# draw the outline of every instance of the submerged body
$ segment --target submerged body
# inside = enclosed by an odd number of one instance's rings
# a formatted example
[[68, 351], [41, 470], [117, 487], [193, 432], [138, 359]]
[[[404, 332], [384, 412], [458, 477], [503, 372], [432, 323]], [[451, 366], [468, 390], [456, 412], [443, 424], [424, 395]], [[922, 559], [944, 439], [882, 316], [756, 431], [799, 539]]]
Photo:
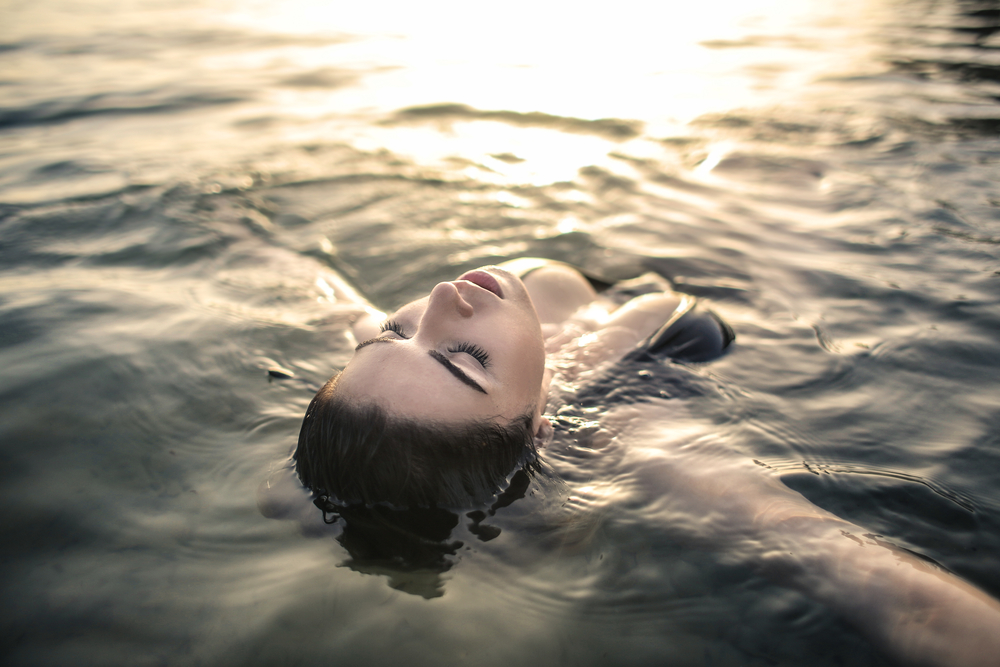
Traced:
[[[692, 311], [693, 299], [673, 292], [655, 277], [640, 281], [642, 294], [623, 302], [597, 294], [588, 280], [567, 265], [517, 259], [502, 267], [486, 267], [435, 287], [429, 296], [401, 308], [387, 320], [362, 302], [352, 328], [359, 343], [353, 359], [332, 386], [355, 402], [378, 404], [405, 419], [457, 425], [470, 416], [496, 424], [522, 418], [529, 422], [534, 448], [542, 448], [552, 431], [544, 409], [552, 396], [571, 404], [574, 392], [623, 355], [678, 341], [677, 324]], [[764, 469], [722, 448], [694, 443], [651, 453], [645, 448], [642, 463], [631, 467], [633, 482], [647, 502], [667, 503], [703, 520], [685, 536], [690, 542], [715, 547], [739, 543], [767, 578], [800, 591], [843, 615], [885, 652], [904, 665], [985, 665], [1000, 655], [1000, 603], [956, 577], [819, 508]], [[655, 403], [619, 408], [600, 421], [604, 437], [624, 444], [654, 440], [657, 429], [669, 429]], [[277, 511], [265, 496], [262, 508], [268, 514], [292, 514], [313, 527], [324, 525], [291, 476], [271, 480], [299, 497], [298, 509]], [[730, 341], [722, 324], [713, 335], [692, 334], [696, 344], [723, 347]], [[337, 491], [311, 487], [326, 500]], [[702, 331], [712, 330], [711, 321], [701, 319]], [[668, 349], [691, 349], [683, 342]]]

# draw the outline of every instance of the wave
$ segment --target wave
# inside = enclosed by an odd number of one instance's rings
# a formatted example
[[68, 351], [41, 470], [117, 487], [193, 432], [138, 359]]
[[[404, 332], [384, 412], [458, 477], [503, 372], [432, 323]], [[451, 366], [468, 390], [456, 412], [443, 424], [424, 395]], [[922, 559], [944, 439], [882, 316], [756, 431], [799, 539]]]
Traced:
[[106, 93], [49, 100], [25, 106], [0, 108], [0, 129], [62, 123], [85, 117], [170, 113], [206, 107], [234, 104], [250, 99], [250, 95], [233, 92], [212, 92], [206, 91], [162, 95], [157, 91], [132, 95], [126, 95]]
[[405, 108], [396, 112], [393, 117], [385, 121], [384, 124], [399, 124], [424, 121], [462, 121], [483, 120], [501, 122], [522, 127], [540, 127], [578, 134], [590, 134], [617, 141], [623, 141], [639, 136], [643, 130], [645, 123], [635, 120], [608, 118], [592, 120], [548, 114], [543, 112], [520, 112], [508, 110], [480, 110], [463, 104], [453, 103], [438, 104]]

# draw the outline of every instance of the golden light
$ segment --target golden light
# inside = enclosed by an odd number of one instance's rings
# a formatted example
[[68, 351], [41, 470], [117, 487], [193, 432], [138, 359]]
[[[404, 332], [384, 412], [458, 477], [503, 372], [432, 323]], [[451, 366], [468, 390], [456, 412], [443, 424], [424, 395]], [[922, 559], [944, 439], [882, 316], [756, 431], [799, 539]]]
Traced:
[[[582, 165], [607, 165], [612, 150], [637, 155], [663, 151], [661, 146], [643, 146], [651, 140], [686, 135], [685, 125], [700, 116], [743, 108], [778, 106], [802, 95], [807, 85], [849, 67], [844, 52], [854, 59], [868, 55], [858, 48], [858, 14], [874, 11], [867, 0], [773, 0], [700, 3], [626, 0], [613, 6], [515, 0], [501, 6], [453, 1], [356, 3], [325, 0], [230, 1], [206, 3], [200, 22], [215, 29], [287, 37], [241, 49], [203, 55], [203, 68], [262, 82], [262, 100], [246, 112], [248, 122], [271, 116], [294, 121], [279, 123], [270, 139], [287, 144], [332, 139], [366, 151], [389, 149], [424, 166], [466, 160], [477, 179], [500, 184], [540, 184], [571, 180]], [[464, 117], [398, 119], [399, 110], [449, 104], [471, 110]], [[578, 123], [600, 119], [633, 120], [637, 131], [633, 138], [583, 130]], [[527, 115], [537, 112], [554, 122], [538, 123]], [[500, 111], [522, 115], [513, 119], [488, 115]], [[307, 81], [296, 85], [271, 85], [276, 80]], [[575, 129], [557, 124], [560, 118], [576, 124]]]

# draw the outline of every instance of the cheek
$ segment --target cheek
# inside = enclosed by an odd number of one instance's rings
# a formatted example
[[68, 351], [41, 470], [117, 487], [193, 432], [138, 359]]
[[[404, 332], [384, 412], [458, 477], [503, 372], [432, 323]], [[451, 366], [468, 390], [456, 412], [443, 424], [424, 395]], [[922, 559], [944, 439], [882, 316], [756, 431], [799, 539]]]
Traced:
[[545, 356], [544, 347], [540, 336], [523, 335], [515, 337], [510, 340], [511, 346], [510, 362], [511, 366], [511, 385], [521, 393], [534, 393], [538, 390], [544, 371]]

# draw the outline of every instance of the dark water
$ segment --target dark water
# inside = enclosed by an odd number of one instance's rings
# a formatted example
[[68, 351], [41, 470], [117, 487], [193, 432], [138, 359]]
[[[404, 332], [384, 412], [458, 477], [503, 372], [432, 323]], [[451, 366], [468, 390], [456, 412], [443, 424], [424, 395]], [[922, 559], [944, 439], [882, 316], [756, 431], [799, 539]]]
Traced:
[[[708, 439], [775, 471], [815, 503], [933, 561], [1000, 598], [1000, 6], [989, 2], [772, 3], [684, 10], [627, 3], [611, 14], [527, 4], [480, 15], [458, 4], [384, 11], [309, 3], [6, 2], [0, 8], [0, 449], [3, 505], [1, 647], [5, 664], [538, 664], [715, 665], [886, 664], [854, 628], [816, 603], [761, 578], [737, 547], [691, 547], [667, 508], [637, 501], [629, 481], [644, 448]], [[611, 406], [640, 398], [660, 433], [626, 451], [594, 445], [599, 429], [565, 430], [545, 455], [551, 475], [534, 478], [526, 496], [487, 520], [501, 535], [484, 543], [464, 521], [452, 533], [463, 545], [444, 574], [353, 567], [339, 542], [260, 515], [254, 490], [288, 454], [310, 394], [351, 354], [343, 318], [329, 302], [322, 276], [336, 271], [382, 308], [392, 308], [469, 268], [527, 254], [568, 260], [615, 280], [653, 269], [712, 305], [739, 333], [735, 350], [712, 364], [679, 371], [702, 395], [661, 401], [640, 387]], [[294, 379], [268, 380], [272, 365], [292, 370]]]

